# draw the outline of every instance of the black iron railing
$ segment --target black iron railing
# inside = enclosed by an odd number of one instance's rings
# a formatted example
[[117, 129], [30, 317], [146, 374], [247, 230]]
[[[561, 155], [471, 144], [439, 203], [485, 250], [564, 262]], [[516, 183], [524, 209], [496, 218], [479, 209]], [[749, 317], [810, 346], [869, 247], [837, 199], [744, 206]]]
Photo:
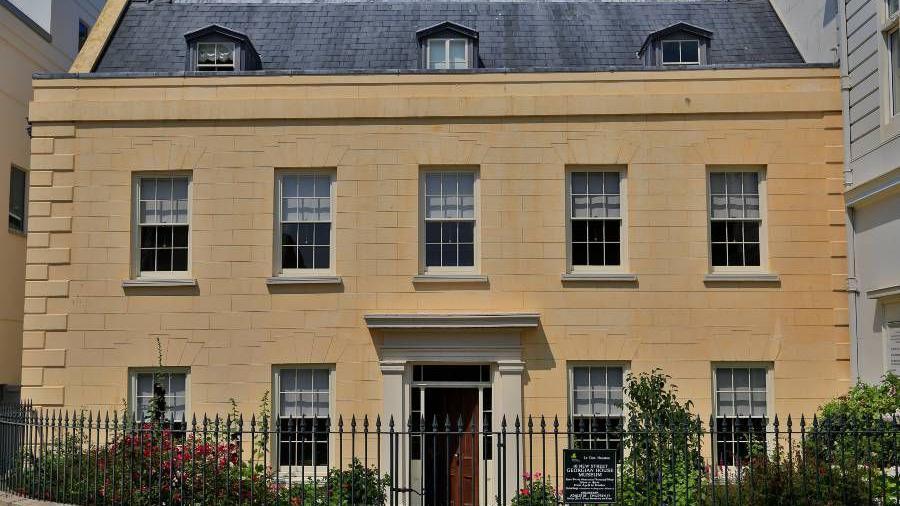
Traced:
[[72, 504], [155, 504], [178, 505], [278, 504], [291, 505], [496, 505], [537, 506], [567, 504], [566, 496], [576, 484], [567, 473], [566, 450], [597, 450], [612, 462], [608, 481], [596, 480], [620, 504], [712, 505], [753, 504], [900, 504], [900, 433], [897, 416], [888, 416], [864, 427], [823, 424], [815, 418], [709, 420], [678, 424], [661, 420], [653, 431], [629, 431], [627, 420], [539, 417], [495, 420], [492, 431], [486, 421], [451, 419], [382, 420], [379, 416], [271, 419], [231, 415], [145, 422], [111, 413], [40, 410], [26, 405], [0, 409], [0, 489], [10, 494]]

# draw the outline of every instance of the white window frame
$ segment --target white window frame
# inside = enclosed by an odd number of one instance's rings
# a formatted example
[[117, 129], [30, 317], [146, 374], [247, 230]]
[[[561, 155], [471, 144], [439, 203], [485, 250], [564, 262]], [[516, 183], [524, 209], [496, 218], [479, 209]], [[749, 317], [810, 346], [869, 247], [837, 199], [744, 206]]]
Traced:
[[[129, 415], [134, 416], [135, 420], [140, 421], [137, 414], [137, 380], [139, 374], [151, 374], [155, 373], [168, 374], [185, 374], [185, 422], [189, 421], [192, 413], [191, 408], [191, 373], [189, 367], [134, 367], [128, 369], [128, 403]], [[181, 422], [181, 420], [175, 420], [175, 422]]]
[[[225, 72], [238, 70], [238, 64], [237, 59], [238, 57], [237, 44], [233, 42], [223, 41], [197, 41], [194, 49], [196, 60], [196, 65], [194, 70], [199, 71], [218, 71]], [[222, 63], [218, 63], [218, 49], [216, 49], [217, 53], [217, 62], [210, 64], [200, 64], [200, 47], [203, 45], [215, 45], [217, 48], [221, 45], [231, 45], [232, 62], [230, 65]]]
[[[481, 220], [480, 203], [480, 169], [472, 167], [426, 167], [419, 171], [419, 244], [420, 274], [471, 274], [480, 272], [480, 224]], [[447, 173], [445, 172], [464, 173], [472, 173], [474, 177], [473, 185], [474, 201], [474, 217], [470, 219], [456, 218], [431, 219], [426, 218], [426, 183], [427, 175], [431, 173]], [[473, 256], [473, 266], [427, 266], [425, 241], [426, 237], [425, 232], [427, 221], [473, 221]]]
[[[29, 191], [30, 181], [30, 176], [29, 171], [14, 164], [11, 164], [8, 179], [10, 185], [9, 194], [10, 201], [8, 203], [8, 216], [7, 223], [9, 232], [18, 235], [23, 235], [27, 234], [28, 228]], [[12, 208], [12, 175], [15, 170], [24, 173], [23, 204], [23, 215], [20, 217], [14, 214]], [[11, 217], [21, 220], [23, 229], [19, 230], [9, 225], [9, 219]]]
[[[453, 41], [462, 42], [465, 44], [465, 67], [462, 69], [468, 69], [472, 68], [469, 54], [470, 52], [470, 41], [465, 38], [452, 37], [448, 38], [440, 37], [427, 38], [425, 42], [426, 64], [426, 69], [433, 70], [462, 70], [458, 68], [450, 68], [451, 63], [450, 56], [450, 46]], [[431, 46], [433, 42], [443, 42], [445, 47], [445, 53], [448, 59], [447, 62], [448, 67], [444, 69], [433, 68], [431, 64]]]
[[[273, 268], [277, 276], [285, 277], [304, 276], [330, 276], [336, 274], [336, 200], [336, 189], [337, 175], [335, 170], [322, 169], [314, 170], [281, 170], [276, 172], [275, 183], [274, 235]], [[282, 245], [281, 223], [283, 209], [282, 204], [282, 181], [285, 176], [296, 176], [299, 175], [321, 175], [330, 177], [330, 224], [329, 269], [302, 269], [298, 268], [292, 269], [282, 269], [282, 256], [283, 252]]]
[[[567, 379], [567, 401], [568, 405], [567, 412], [568, 419], [574, 421], [575, 414], [574, 410], [575, 406], [574, 391], [574, 370], [577, 368], [594, 367], [615, 368], [617, 367], [622, 369], [623, 386], [622, 401], [622, 413], [619, 417], [621, 421], [621, 430], [624, 431], [628, 413], [627, 407], [628, 399], [625, 389], [628, 380], [628, 376], [631, 372], [631, 366], [630, 362], [622, 361], [568, 361], [566, 369]], [[625, 452], [624, 441], [619, 441], [623, 452]], [[574, 433], [577, 427], [573, 426], [570, 430]], [[620, 434], [620, 438], [623, 438], [624, 434]]]
[[[192, 173], [183, 171], [176, 172], [142, 173], [135, 174], [133, 178], [132, 215], [132, 268], [133, 276], [137, 279], [164, 280], [173, 279], [190, 279], [192, 270], [193, 202], [193, 182]], [[187, 271], [141, 271], [141, 234], [140, 199], [141, 183], [143, 179], [176, 178], [187, 178], [188, 186], [187, 194], [188, 208], [188, 234]]]
[[[769, 362], [735, 361], [736, 362], [712, 362], [711, 367], [711, 396], [712, 416], [715, 424], [718, 419], [718, 389], [716, 373], [718, 369], [736, 369], [744, 368], [765, 370], [766, 386], [766, 423], [765, 427], [767, 448], [774, 448], [773, 423], [776, 414], [774, 410], [775, 403], [774, 384], [774, 364]], [[714, 466], [727, 471], [728, 476], [736, 476], [738, 466], [724, 465], [718, 462], [717, 441], [713, 438], [712, 443], [712, 455]], [[725, 476], [723, 471], [719, 473], [719, 477]], [[751, 417], [739, 417], [743, 420]]]
[[[628, 250], [627, 173], [627, 168], [620, 166], [595, 166], [583, 167], [573, 166], [567, 168], [565, 176], [565, 202], [564, 207], [565, 211], [566, 243], [566, 267], [568, 273], [629, 273]], [[619, 176], [619, 201], [620, 209], [619, 213], [620, 229], [620, 265], [584, 266], [574, 266], [573, 259], [572, 193], [572, 174], [581, 172], [617, 172]], [[616, 219], [614, 218], [601, 218], [605, 219]]]
[[[279, 475], [292, 476], [297, 479], [303, 475], [308, 480], [314, 477], [319, 481], [327, 478], [328, 470], [336, 460], [339, 453], [336, 448], [336, 437], [330, 433], [337, 430], [337, 413], [335, 405], [336, 368], [334, 364], [318, 363], [320, 364], [285, 364], [273, 366], [272, 375], [272, 402], [271, 427], [276, 437], [271, 438], [270, 444], [273, 466], [277, 471]], [[328, 452], [326, 465], [301, 465], [293, 466], [280, 464], [280, 437], [277, 437], [280, 432], [281, 410], [281, 371], [286, 370], [298, 370], [296, 369], [315, 370], [327, 370], [329, 377], [329, 395], [328, 416], [331, 422], [328, 438]]]
[[887, 108], [889, 121], [900, 115], [900, 100], [895, 99], [900, 96], [900, 79], [898, 79], [898, 71], [894, 63], [897, 59], [900, 66], [900, 55], [895, 55], [892, 43], [893, 38], [897, 39], [898, 50], [900, 50], [900, 28], [895, 20], [893, 24], [893, 28], [885, 32], [887, 59], [887, 96], [888, 106]]
[[[709, 166], [706, 172], [706, 202], [707, 252], [709, 269], [711, 273], [769, 273], [768, 239], [768, 220], [766, 172], [766, 168], [758, 166]], [[735, 172], [754, 172], [758, 173], [759, 219], [760, 266], [713, 266], [711, 234], [712, 230], [711, 173], [732, 173]], [[744, 221], [752, 221], [750, 218]]]
[[[673, 38], [671, 39], [662, 39], [659, 46], [660, 54], [660, 62], [664, 65], [700, 65], [702, 47], [699, 38]], [[697, 61], [684, 61], [682, 55], [682, 46], [684, 42], [696, 42], [697, 46]], [[678, 43], [679, 61], [675, 62], [669, 62], [665, 61], [664, 45], [668, 43]]]

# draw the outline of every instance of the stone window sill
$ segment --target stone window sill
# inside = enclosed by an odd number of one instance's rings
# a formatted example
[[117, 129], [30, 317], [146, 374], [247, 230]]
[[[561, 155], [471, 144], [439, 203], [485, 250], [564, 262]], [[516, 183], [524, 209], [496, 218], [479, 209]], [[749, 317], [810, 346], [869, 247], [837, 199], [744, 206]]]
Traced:
[[566, 273], [561, 275], [561, 281], [566, 282], [606, 282], [633, 283], [638, 281], [637, 275], [632, 273], [600, 272], [578, 272], [576, 273]]
[[337, 285], [342, 284], [342, 278], [339, 276], [328, 276], [322, 275], [320, 276], [276, 276], [268, 278], [267, 277], [266, 284], [270, 286], [301, 285]]
[[168, 288], [175, 287], [197, 287], [197, 279], [145, 279], [137, 279], [125, 280], [121, 283], [123, 288], [143, 288], [164, 287]]
[[777, 273], [731, 272], [721, 272], [719, 273], [709, 273], [704, 276], [704, 283], [776, 283], [780, 282], [780, 277]]
[[435, 273], [433, 274], [425, 274], [417, 275], [412, 278], [413, 283], [419, 284], [422, 283], [478, 283], [485, 284], [489, 282], [488, 276], [476, 274], [450, 273]]

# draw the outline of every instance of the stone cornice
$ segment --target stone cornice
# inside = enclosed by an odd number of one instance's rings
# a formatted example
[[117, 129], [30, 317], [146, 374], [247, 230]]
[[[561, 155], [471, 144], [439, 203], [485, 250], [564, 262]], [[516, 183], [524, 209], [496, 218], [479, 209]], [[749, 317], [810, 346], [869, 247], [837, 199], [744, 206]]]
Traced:
[[840, 112], [839, 80], [835, 69], [758, 69], [679, 72], [624, 72], [516, 74], [296, 76], [168, 77], [34, 80], [35, 97], [30, 110], [31, 122], [104, 121], [264, 120], [273, 119], [397, 119], [492, 117], [546, 117], [782, 113]]
[[535, 328], [539, 325], [540, 315], [536, 313], [502, 313], [480, 314], [448, 314], [426, 313], [413, 313], [409, 314], [365, 314], [365, 321], [368, 328], [373, 329], [399, 330], [404, 329], [473, 329], [496, 328]]

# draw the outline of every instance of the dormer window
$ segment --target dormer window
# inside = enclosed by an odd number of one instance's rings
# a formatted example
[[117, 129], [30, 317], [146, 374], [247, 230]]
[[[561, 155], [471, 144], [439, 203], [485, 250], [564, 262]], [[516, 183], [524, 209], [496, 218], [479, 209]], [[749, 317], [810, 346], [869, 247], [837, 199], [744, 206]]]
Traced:
[[700, 63], [699, 58], [699, 40], [695, 39], [677, 39], [673, 40], [662, 40], [662, 64], [666, 65], [670, 64], [695, 65]]
[[677, 23], [649, 34], [637, 54], [638, 57], [643, 59], [646, 66], [695, 66], [708, 64], [708, 51], [713, 33], [705, 29], [685, 23]]
[[217, 25], [211, 25], [185, 35], [188, 46], [187, 70], [203, 72], [224, 72], [257, 70], [261, 69], [261, 60], [248, 36], [240, 32]]
[[478, 34], [475, 30], [453, 22], [447, 21], [419, 30], [416, 35], [419, 42], [421, 55], [420, 59], [421, 67], [426, 69], [441, 70], [467, 69], [478, 67]]
[[197, 43], [197, 71], [231, 71], [235, 70], [234, 60], [235, 46], [233, 43]]
[[427, 44], [427, 68], [432, 69], [463, 69], [470, 68], [468, 56], [468, 41], [463, 39], [430, 38]]

